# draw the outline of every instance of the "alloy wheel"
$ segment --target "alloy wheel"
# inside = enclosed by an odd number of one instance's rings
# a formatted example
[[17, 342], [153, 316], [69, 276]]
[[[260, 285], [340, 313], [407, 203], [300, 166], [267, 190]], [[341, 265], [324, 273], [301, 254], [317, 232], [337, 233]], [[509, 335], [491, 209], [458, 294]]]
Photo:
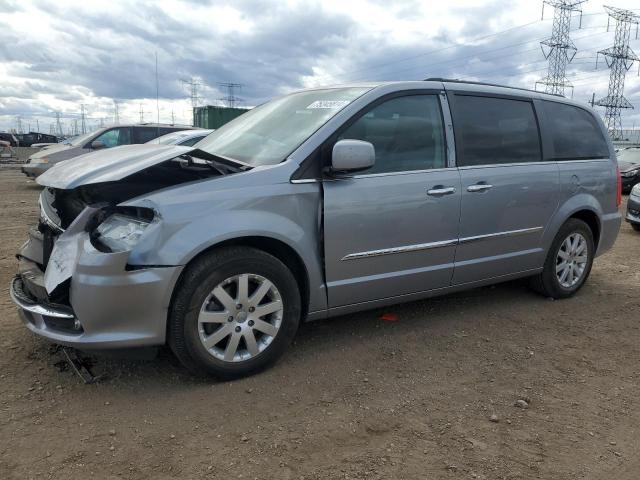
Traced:
[[216, 286], [203, 302], [198, 318], [199, 337], [202, 344], [211, 355], [220, 360], [227, 362], [237, 362], [249, 360], [258, 355], [269, 346], [277, 334], [282, 322], [284, 307], [280, 293], [273, 283], [261, 275], [245, 273], [228, 278]]
[[588, 261], [588, 247], [587, 241], [582, 234], [577, 232], [569, 235], [562, 243], [559, 249], [556, 260], [556, 275], [561, 286], [565, 288], [571, 288], [577, 284], [582, 278], [586, 269]]

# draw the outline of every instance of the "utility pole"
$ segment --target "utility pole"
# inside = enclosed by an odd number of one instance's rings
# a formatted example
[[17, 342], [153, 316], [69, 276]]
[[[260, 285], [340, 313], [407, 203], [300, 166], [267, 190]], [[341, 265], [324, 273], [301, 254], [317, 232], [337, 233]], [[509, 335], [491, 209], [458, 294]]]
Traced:
[[227, 89], [227, 96], [219, 99], [226, 102], [228, 107], [234, 108], [238, 102], [242, 100], [238, 97], [236, 97], [235, 93], [236, 89], [240, 89], [243, 85], [239, 83], [222, 82], [217, 84], [222, 87]]
[[85, 104], [81, 104], [81, 134], [85, 134], [86, 132], [86, 119], [85, 108]]
[[117, 125], [119, 124], [119, 107], [118, 103], [116, 99], [113, 100], [114, 106], [114, 124]]
[[144, 114], [143, 105], [141, 102], [139, 105], [139, 115], [140, 115], [139, 119], [139, 123], [142, 124], [144, 123]]
[[604, 121], [613, 140], [623, 140], [621, 109], [633, 109], [633, 105], [624, 96], [624, 88], [626, 73], [633, 65], [635, 61], [640, 61], [640, 59], [629, 46], [631, 28], [634, 23], [636, 27], [636, 40], [638, 36], [638, 26], [640, 22], [640, 15], [631, 11], [608, 6], [604, 6], [609, 16], [609, 22], [611, 18], [616, 20], [615, 37], [614, 46], [597, 52], [596, 67], [600, 53], [604, 56], [610, 71], [609, 83], [607, 96], [597, 101], [595, 105], [606, 107]]
[[78, 135], [78, 119], [74, 119], [73, 122], [73, 129], [72, 131], [74, 136]]
[[577, 51], [576, 47], [570, 37], [572, 12], [580, 12], [580, 29], [581, 27], [582, 11], [580, 5], [588, 0], [543, 0], [543, 18], [545, 4], [554, 7], [553, 27], [551, 37], [540, 43], [544, 57], [549, 61], [547, 75], [535, 83], [535, 89], [540, 85], [544, 85], [546, 93], [564, 95], [566, 87], [573, 90], [573, 85], [569, 82], [566, 76], [567, 65], [572, 61]]
[[16, 133], [22, 134], [23, 133], [22, 120], [20, 116], [16, 116]]
[[189, 96], [192, 108], [192, 125], [195, 125], [195, 110], [198, 106], [201, 98], [198, 94], [198, 90], [201, 84], [196, 77], [192, 77], [188, 80], [181, 79], [181, 82], [188, 87], [189, 92]]
[[36, 130], [39, 134], [40, 133], [39, 122], [39, 121], [36, 117]]
[[174, 111], [172, 108], [171, 113], [171, 125], [175, 125], [175, 118]]

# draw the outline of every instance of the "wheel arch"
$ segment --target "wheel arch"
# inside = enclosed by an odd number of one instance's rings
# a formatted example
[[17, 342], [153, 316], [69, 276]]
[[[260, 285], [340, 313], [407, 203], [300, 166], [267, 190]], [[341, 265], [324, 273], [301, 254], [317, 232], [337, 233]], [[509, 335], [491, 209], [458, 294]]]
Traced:
[[601, 231], [601, 227], [600, 220], [596, 212], [592, 210], [588, 209], [584, 209], [576, 211], [568, 218], [573, 218], [578, 219], [584, 222], [588, 225], [592, 232], [594, 241], [594, 246], [596, 251], [598, 249]]
[[273, 237], [258, 235], [251, 235], [231, 238], [220, 241], [207, 247], [191, 257], [185, 265], [174, 287], [171, 297], [171, 304], [175, 296], [181, 285], [185, 274], [188, 270], [190, 265], [192, 265], [205, 255], [215, 250], [230, 246], [241, 247], [248, 247], [257, 249], [272, 255], [278, 259], [291, 271], [299, 285], [300, 291], [302, 312], [301, 322], [304, 322], [309, 309], [310, 293], [310, 282], [308, 270], [301, 256], [292, 246], [281, 240]]

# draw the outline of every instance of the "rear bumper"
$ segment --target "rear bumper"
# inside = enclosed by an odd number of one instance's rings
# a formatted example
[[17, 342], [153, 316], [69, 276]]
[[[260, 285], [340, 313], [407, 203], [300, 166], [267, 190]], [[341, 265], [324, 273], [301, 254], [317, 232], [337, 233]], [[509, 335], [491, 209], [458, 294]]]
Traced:
[[622, 222], [622, 215], [616, 211], [617, 212], [605, 215], [601, 219], [601, 230], [596, 257], [606, 252], [612, 248], [617, 238]]
[[[34, 333], [52, 342], [81, 349], [109, 349], [161, 345], [165, 343], [167, 317], [172, 291], [182, 270], [181, 266], [127, 269], [128, 252], [116, 253], [105, 253], [98, 251], [92, 246], [87, 234], [83, 232], [77, 238], [79, 249], [73, 261], [71, 278], [59, 286], [53, 293], [60, 303], [51, 303], [44, 287], [44, 274], [35, 262], [28, 259], [27, 254], [37, 249], [37, 237], [31, 237], [21, 251], [21, 273], [12, 282], [9, 295], [18, 307], [25, 326]], [[69, 295], [59, 295], [60, 288]]]

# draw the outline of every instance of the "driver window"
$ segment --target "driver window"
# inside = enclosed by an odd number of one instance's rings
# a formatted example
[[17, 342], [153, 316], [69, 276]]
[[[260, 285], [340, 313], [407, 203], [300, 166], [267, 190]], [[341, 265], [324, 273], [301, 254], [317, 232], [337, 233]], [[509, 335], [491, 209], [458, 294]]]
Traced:
[[105, 132], [93, 141], [100, 141], [108, 148], [117, 146], [130, 144], [130, 137], [128, 128], [115, 128]]
[[338, 139], [353, 139], [366, 141], [374, 144], [376, 156], [375, 165], [363, 173], [380, 173], [430, 169], [446, 167], [445, 137], [439, 100], [436, 95], [412, 95], [390, 99], [374, 107], [363, 115], [344, 132]]

